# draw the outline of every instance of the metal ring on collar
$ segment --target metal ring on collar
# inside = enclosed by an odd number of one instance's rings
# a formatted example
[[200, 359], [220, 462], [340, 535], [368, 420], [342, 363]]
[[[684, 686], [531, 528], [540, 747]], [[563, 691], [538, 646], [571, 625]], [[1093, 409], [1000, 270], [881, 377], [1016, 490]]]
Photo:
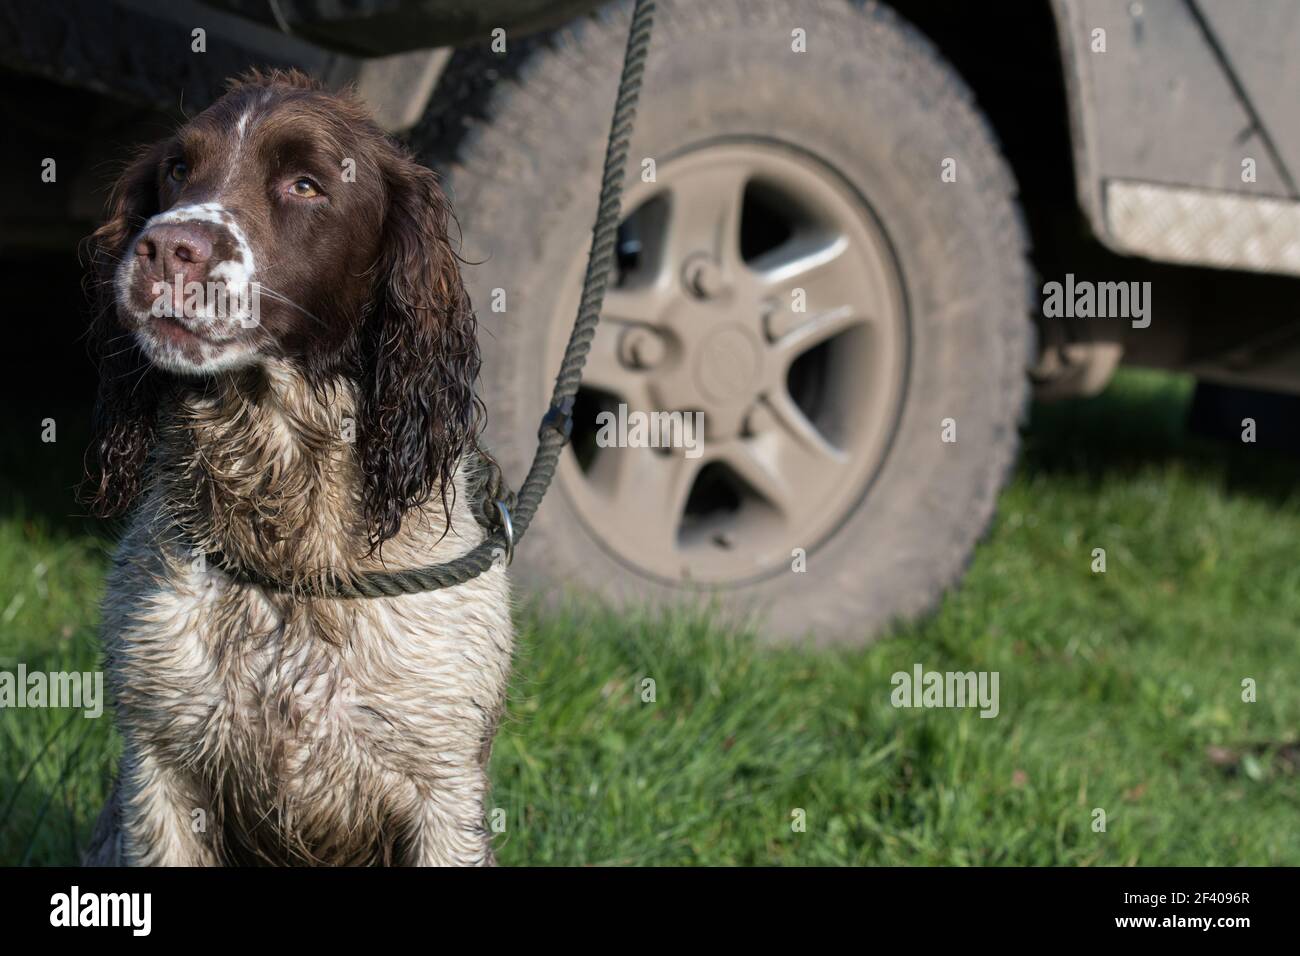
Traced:
[[505, 558], [507, 567], [512, 563], [514, 551], [514, 537], [513, 526], [509, 510], [504, 501], [496, 499], [494, 504], [500, 516], [501, 522], [501, 528], [506, 540], [506, 553]]

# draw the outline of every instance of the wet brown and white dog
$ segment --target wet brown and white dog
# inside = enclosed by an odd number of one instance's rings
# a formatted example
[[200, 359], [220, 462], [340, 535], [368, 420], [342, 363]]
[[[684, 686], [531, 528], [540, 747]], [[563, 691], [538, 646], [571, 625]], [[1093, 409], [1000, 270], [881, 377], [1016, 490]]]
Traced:
[[95, 832], [88, 863], [482, 864], [492, 861], [484, 820], [487, 756], [504, 699], [513, 641], [505, 570], [498, 566], [458, 587], [394, 599], [317, 599], [240, 583], [203, 558], [215, 553], [255, 574], [299, 585], [324, 576], [448, 561], [479, 543], [484, 533], [471, 512], [469, 449], [481, 419], [473, 388], [479, 365], [474, 320], [448, 237], [450, 210], [433, 174], [384, 137], [353, 98], [324, 92], [299, 74], [251, 74], [167, 141], [154, 145], [127, 169], [114, 191], [108, 221], [91, 239], [104, 306], [91, 335], [100, 360], [101, 388], [86, 497], [98, 515], [131, 514], [106, 590], [102, 631], [124, 749], [117, 785]]

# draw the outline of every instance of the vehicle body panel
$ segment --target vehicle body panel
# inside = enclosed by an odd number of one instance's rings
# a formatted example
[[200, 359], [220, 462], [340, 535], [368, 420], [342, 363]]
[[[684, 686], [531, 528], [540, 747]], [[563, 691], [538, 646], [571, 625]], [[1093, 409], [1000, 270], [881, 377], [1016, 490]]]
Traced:
[[[1114, 250], [1164, 261], [1300, 275], [1300, 197], [1293, 172], [1300, 167], [1300, 117], [1293, 112], [1300, 83], [1300, 8], [1287, 0], [1258, 0], [1246, 7], [1227, 0], [1054, 0], [1070, 113], [1078, 198], [1094, 234]], [[1105, 51], [1098, 49], [1098, 31], [1104, 31]]]
[[314, 42], [333, 50], [357, 56], [391, 55], [429, 47], [451, 46], [486, 37], [499, 28], [517, 36], [555, 27], [598, 6], [600, 0], [352, 0], [346, 4], [331, 0], [293, 0], [273, 6], [265, 0], [207, 0], [210, 6]]

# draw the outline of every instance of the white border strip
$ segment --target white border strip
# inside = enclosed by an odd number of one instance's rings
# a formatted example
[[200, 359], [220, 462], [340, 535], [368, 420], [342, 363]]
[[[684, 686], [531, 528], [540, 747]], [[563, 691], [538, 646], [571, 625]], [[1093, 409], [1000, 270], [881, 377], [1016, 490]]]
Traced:
[[1253, 271], [1300, 275], [1300, 202], [1282, 199], [1130, 181], [1108, 181], [1105, 190], [1106, 223], [1113, 244], [1128, 252], [1157, 260]]

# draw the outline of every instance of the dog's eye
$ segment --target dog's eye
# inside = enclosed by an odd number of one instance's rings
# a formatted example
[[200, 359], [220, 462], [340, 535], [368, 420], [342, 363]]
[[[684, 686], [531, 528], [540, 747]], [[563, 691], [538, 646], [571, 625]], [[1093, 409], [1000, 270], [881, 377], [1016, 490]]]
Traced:
[[171, 165], [168, 171], [169, 178], [177, 182], [183, 182], [187, 178], [189, 170], [187, 164], [181, 160], [176, 160]]
[[290, 189], [291, 194], [300, 198], [313, 198], [321, 194], [319, 188], [312, 180], [304, 177], [297, 180], [291, 184]]

